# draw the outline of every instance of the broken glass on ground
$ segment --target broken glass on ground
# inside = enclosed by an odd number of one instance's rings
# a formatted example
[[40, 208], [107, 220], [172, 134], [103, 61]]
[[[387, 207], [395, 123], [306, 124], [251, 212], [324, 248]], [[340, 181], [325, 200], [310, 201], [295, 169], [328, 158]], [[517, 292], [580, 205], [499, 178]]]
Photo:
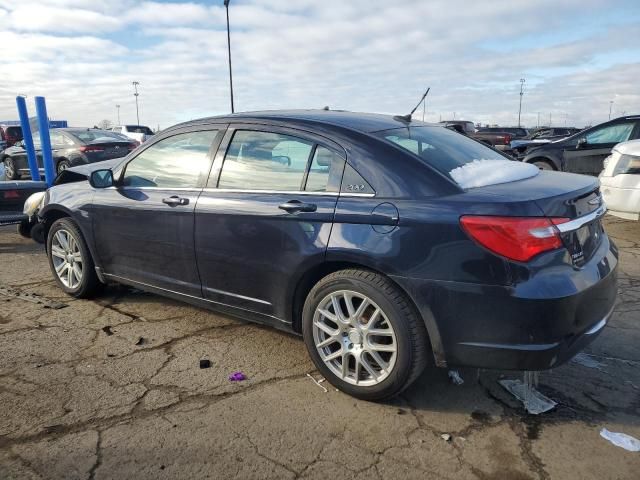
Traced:
[[604, 427], [600, 432], [600, 436], [604, 438], [610, 442], [614, 445], [625, 449], [632, 452], [640, 452], [640, 440], [637, 439], [629, 435], [622, 433], [609, 431]]
[[497, 382], [523, 404], [528, 413], [536, 415], [549, 411], [555, 407], [557, 403], [545, 396], [536, 389], [538, 382], [538, 372], [524, 372], [523, 379], [525, 381], [504, 379]]

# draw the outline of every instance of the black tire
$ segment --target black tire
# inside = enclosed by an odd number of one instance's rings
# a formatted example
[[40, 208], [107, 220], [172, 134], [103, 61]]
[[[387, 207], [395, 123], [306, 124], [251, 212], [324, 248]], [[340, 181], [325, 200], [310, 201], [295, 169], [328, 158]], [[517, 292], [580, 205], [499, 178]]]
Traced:
[[[371, 401], [377, 401], [397, 395], [414, 382], [427, 365], [430, 352], [428, 337], [425, 326], [411, 302], [399, 288], [384, 276], [370, 271], [358, 269], [349, 269], [335, 272], [321, 279], [308, 294], [304, 305], [302, 323], [304, 340], [311, 358], [317, 368], [330, 383], [343, 392], [360, 399]], [[323, 361], [315, 345], [313, 329], [314, 316], [319, 304], [329, 295], [342, 290], [350, 290], [364, 295], [373, 301], [383, 312], [395, 333], [396, 347], [395, 365], [384, 379], [374, 385], [364, 386], [347, 382], [334, 373]]]
[[65, 170], [71, 167], [71, 165], [69, 161], [67, 160], [60, 160], [57, 165], [56, 169], [56, 173], [59, 174], [64, 170]]
[[31, 238], [31, 233], [32, 225], [30, 221], [28, 220], [22, 220], [17, 226], [17, 231], [19, 235], [25, 238]]
[[44, 244], [46, 241], [44, 223], [39, 222], [32, 226], [30, 231], [31, 239], [40, 244]]
[[[95, 271], [95, 266], [89, 250], [83, 237], [79, 229], [76, 224], [72, 219], [65, 217], [55, 221], [49, 230], [47, 238], [47, 253], [50, 268], [58, 286], [66, 293], [71, 296], [78, 298], [88, 298], [92, 297], [100, 291], [103, 286], [99, 280]], [[77, 245], [82, 261], [82, 274], [78, 285], [71, 287], [64, 284], [56, 272], [52, 252], [52, 245], [54, 237], [61, 230], [72, 236]]]
[[541, 170], [544, 170], [555, 171], [556, 169], [551, 163], [545, 160], [534, 160], [536, 161], [531, 161], [530, 163], [536, 166]]
[[5, 168], [5, 180], [16, 180], [20, 178], [20, 176], [17, 171], [14, 160], [10, 157], [5, 157], [3, 161]]

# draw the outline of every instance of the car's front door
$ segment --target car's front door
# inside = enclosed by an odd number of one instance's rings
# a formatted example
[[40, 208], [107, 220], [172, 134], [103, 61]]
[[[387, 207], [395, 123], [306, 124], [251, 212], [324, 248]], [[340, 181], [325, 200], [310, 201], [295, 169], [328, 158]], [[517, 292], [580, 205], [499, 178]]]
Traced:
[[286, 319], [292, 279], [311, 266], [324, 260], [334, 214], [344, 162], [344, 150], [326, 139], [295, 130], [263, 126], [237, 125], [228, 130], [216, 158], [208, 186], [203, 192], [196, 207], [195, 241], [198, 265], [202, 280], [203, 294], [208, 300], [272, 317], [274, 322]]
[[637, 130], [637, 122], [630, 120], [626, 120], [606, 125], [587, 131], [583, 136], [579, 137], [578, 142], [569, 143], [563, 153], [563, 170], [568, 172], [597, 175], [602, 171], [604, 159], [610, 154], [613, 147], [618, 143], [626, 141], [634, 137], [634, 130]]
[[174, 134], [151, 144], [125, 165], [115, 187], [96, 190], [93, 205], [93, 227], [96, 249], [102, 268], [107, 275], [197, 297], [201, 296], [200, 278], [197, 271], [193, 241], [195, 205], [210, 170], [212, 153], [223, 134], [220, 130], [209, 129], [205, 130], [201, 129]]

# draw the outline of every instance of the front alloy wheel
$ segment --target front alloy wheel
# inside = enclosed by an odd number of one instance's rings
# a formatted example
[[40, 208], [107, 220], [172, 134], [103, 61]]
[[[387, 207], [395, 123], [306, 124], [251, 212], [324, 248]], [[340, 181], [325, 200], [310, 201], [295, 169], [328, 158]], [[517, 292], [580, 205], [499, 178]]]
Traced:
[[54, 233], [51, 248], [51, 252], [52, 260], [55, 272], [58, 278], [63, 285], [71, 289], [75, 289], [81, 284], [83, 273], [83, 258], [77, 241], [74, 237], [72, 233], [65, 229], [59, 229]]
[[97, 276], [92, 258], [86, 243], [76, 223], [70, 218], [65, 217], [57, 220], [51, 226], [46, 239], [49, 264], [55, 279], [60, 288], [68, 294], [78, 298], [89, 298], [99, 291], [102, 285]]
[[316, 309], [313, 321], [313, 334], [315, 346], [325, 365], [337, 376], [346, 382], [355, 385], [370, 386], [382, 382], [394, 368], [397, 354], [397, 344], [395, 332], [382, 309], [366, 295], [351, 290], [341, 290], [329, 294], [320, 303]]

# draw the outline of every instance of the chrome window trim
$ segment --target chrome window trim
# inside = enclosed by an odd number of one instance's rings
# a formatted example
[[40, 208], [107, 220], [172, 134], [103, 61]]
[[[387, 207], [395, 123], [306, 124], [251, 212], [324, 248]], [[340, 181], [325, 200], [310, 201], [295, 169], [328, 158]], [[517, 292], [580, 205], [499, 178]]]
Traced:
[[198, 192], [202, 191], [202, 188], [194, 187], [160, 187], [144, 186], [138, 187], [130, 185], [126, 186], [122, 186], [118, 187], [114, 186], [108, 187], [106, 188], [118, 188], [124, 190], [142, 190], [163, 191], [181, 191]]
[[373, 197], [376, 195], [372, 193], [355, 193], [333, 192], [328, 192], [320, 191], [316, 192], [310, 191], [276, 190], [241, 189], [218, 188], [205, 187], [202, 192], [214, 193], [218, 192], [225, 193], [246, 193], [269, 194], [280, 194], [303, 195], [327, 196], [336, 197]]
[[561, 233], [568, 233], [577, 230], [587, 224], [601, 217], [606, 213], [607, 209], [605, 205], [601, 205], [598, 209], [588, 214], [565, 223], [557, 224], [556, 226]]

